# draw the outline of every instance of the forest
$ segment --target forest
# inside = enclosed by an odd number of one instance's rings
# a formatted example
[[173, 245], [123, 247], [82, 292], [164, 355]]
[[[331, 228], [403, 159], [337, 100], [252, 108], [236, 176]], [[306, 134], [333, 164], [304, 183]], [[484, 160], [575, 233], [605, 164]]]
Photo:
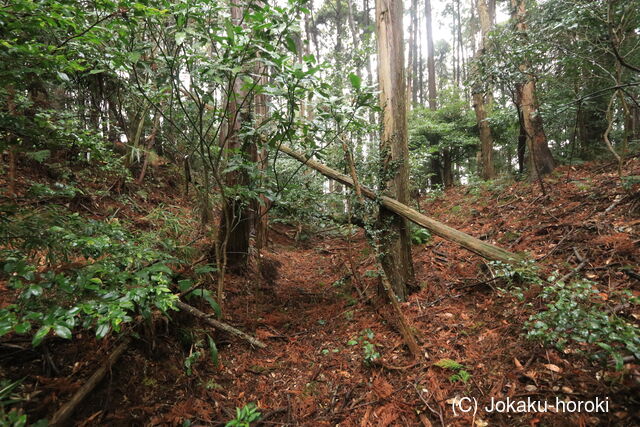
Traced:
[[640, 0], [26, 0], [0, 0], [0, 426], [426, 426], [640, 426]]

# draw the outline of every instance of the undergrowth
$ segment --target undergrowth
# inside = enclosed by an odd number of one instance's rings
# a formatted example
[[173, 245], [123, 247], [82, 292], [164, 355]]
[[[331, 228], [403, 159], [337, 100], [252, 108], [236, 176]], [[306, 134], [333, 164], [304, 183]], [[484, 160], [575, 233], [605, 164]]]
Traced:
[[133, 321], [138, 314], [148, 318], [155, 309], [163, 313], [174, 308], [175, 296], [168, 287], [174, 273], [168, 265], [180, 262], [167, 252], [156, 248], [151, 243], [153, 239], [131, 233], [116, 220], [106, 221], [87, 220], [61, 207], [42, 207], [25, 214], [15, 206], [4, 205], [2, 209], [5, 215], [0, 225], [0, 234], [7, 243], [0, 250], [0, 276], [17, 295], [16, 302], [0, 309], [0, 336], [13, 332], [19, 334], [33, 334], [32, 345], [37, 346], [51, 333], [66, 339], [71, 338], [74, 328], [91, 329], [99, 339], [113, 331], [121, 331], [122, 325]]
[[640, 328], [629, 320], [617, 315], [612, 307], [638, 304], [640, 300], [628, 291], [616, 291], [606, 294], [599, 291], [597, 283], [583, 278], [576, 278], [567, 283], [553, 274], [544, 281], [533, 261], [529, 260], [515, 265], [511, 265], [499, 262], [492, 262], [497, 274], [505, 280], [508, 286], [508, 292], [520, 300], [524, 300], [523, 286], [537, 285], [543, 287], [538, 297], [543, 305], [540, 311], [530, 316], [523, 328], [527, 337], [555, 347], [562, 351], [581, 353], [588, 357], [605, 362], [613, 358], [617, 371], [623, 368], [625, 354], [630, 354], [640, 361]]

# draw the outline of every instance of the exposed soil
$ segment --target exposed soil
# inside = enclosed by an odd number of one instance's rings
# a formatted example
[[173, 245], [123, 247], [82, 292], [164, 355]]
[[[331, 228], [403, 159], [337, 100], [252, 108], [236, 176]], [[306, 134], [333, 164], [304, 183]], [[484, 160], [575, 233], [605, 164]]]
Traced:
[[[481, 258], [437, 237], [412, 249], [420, 290], [401, 306], [418, 337], [426, 359], [411, 360], [399, 333], [354, 289], [349, 262], [350, 252], [365, 285], [375, 289], [378, 280], [366, 271], [376, 271], [375, 260], [361, 232], [351, 242], [330, 233], [317, 234], [304, 243], [293, 240], [294, 229], [279, 225], [271, 230], [271, 244], [263, 253], [267, 281], [255, 274], [229, 277], [224, 313], [226, 321], [268, 343], [268, 349], [258, 350], [235, 338], [219, 334], [185, 314], [174, 313], [170, 322], [159, 320], [147, 327], [73, 417], [75, 425], [182, 425], [186, 419], [194, 425], [219, 425], [233, 418], [236, 408], [253, 401], [259, 405], [263, 425], [339, 425], [343, 426], [432, 425], [602, 425], [625, 426], [640, 425], [640, 363], [629, 361], [621, 372], [592, 361], [575, 352], [562, 352], [523, 338], [522, 325], [541, 305], [536, 288], [524, 289], [524, 301], [500, 290], [500, 281], [492, 280], [490, 268]], [[564, 275], [580, 264], [575, 251], [587, 262], [579, 274], [596, 281], [603, 297], [617, 289], [629, 289], [638, 297], [640, 281], [622, 270], [639, 273], [640, 237], [639, 200], [622, 191], [612, 166], [587, 164], [580, 167], [562, 167], [545, 181], [546, 196], [537, 183], [513, 183], [485, 188], [460, 187], [447, 191], [444, 197], [421, 203], [422, 211], [456, 228], [515, 251], [528, 251], [547, 275], [556, 269]], [[53, 339], [37, 350], [2, 347], [2, 368], [10, 378], [26, 377], [25, 387], [33, 395], [26, 408], [33, 420], [50, 415], [77, 390], [116, 345], [116, 337], [100, 341], [78, 334], [72, 342]], [[492, 398], [541, 401], [609, 399], [609, 413], [565, 413], [501, 414], [482, 411], [455, 415], [450, 404], [455, 398], [474, 397], [483, 408]], [[205, 353], [189, 377], [185, 374], [184, 359], [207, 332], [217, 343], [221, 365], [216, 368]], [[450, 380], [451, 371], [433, 365], [444, 357], [463, 364], [472, 377], [466, 382]], [[172, 196], [170, 184], [159, 186], [150, 205], [166, 198], [192, 216], [190, 205]], [[369, 339], [382, 358], [367, 366], [362, 336], [368, 328], [375, 334]], [[626, 175], [640, 175], [640, 160], [629, 161]], [[638, 320], [638, 314], [624, 308], [618, 315]], [[28, 347], [28, 338], [22, 344], [13, 337], [10, 345]], [[119, 215], [141, 216], [135, 212], [127, 212], [123, 205]]]

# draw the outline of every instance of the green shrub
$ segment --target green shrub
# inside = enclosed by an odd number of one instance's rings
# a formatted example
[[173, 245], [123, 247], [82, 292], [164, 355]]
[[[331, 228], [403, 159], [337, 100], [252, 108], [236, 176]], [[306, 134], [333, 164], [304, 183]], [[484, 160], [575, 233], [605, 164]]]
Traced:
[[47, 208], [20, 215], [14, 210], [4, 208], [10, 214], [6, 220], [0, 223], [0, 235], [9, 237], [10, 244], [0, 250], [0, 275], [7, 279], [8, 285], [19, 293], [16, 302], [0, 309], [0, 336], [13, 332], [20, 334], [33, 333], [32, 343], [35, 347], [51, 332], [60, 337], [70, 339], [74, 328], [93, 329], [98, 338], [104, 337], [112, 330], [119, 332], [124, 324], [130, 322], [139, 314], [148, 318], [154, 309], [166, 312], [174, 307], [175, 296], [168, 287], [173, 274], [168, 265], [178, 262], [173, 257], [146, 244], [138, 243], [149, 239], [141, 239], [124, 229], [117, 221], [105, 222], [83, 219], [60, 208]]
[[[613, 357], [616, 363], [616, 369], [620, 370], [623, 365], [623, 353], [631, 353], [640, 361], [640, 328], [613, 314], [608, 313], [602, 299], [598, 295], [594, 282], [583, 279], [567, 284], [551, 280], [550, 284], [543, 289], [541, 296], [546, 303], [545, 310], [530, 317], [525, 326], [529, 338], [540, 340], [548, 344], [554, 344], [560, 351], [573, 344], [578, 345], [581, 351], [597, 359], [602, 359], [606, 356]], [[617, 296], [626, 299], [631, 303], [638, 303], [637, 298], [630, 298], [630, 293], [624, 293]]]

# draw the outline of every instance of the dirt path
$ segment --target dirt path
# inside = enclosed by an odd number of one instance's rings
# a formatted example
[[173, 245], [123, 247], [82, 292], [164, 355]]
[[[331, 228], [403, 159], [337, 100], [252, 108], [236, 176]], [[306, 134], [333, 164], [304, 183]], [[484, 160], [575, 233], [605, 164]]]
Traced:
[[[401, 306], [419, 338], [426, 360], [411, 361], [398, 333], [368, 303], [361, 301], [351, 283], [346, 240], [321, 234], [304, 243], [291, 239], [292, 230], [280, 226], [270, 234], [273, 242], [264, 253], [265, 280], [229, 276], [225, 319], [269, 344], [267, 350], [251, 349], [245, 343], [217, 333], [183, 313], [173, 313], [171, 323], [160, 321], [144, 332], [75, 415], [77, 425], [184, 425], [222, 425], [234, 417], [235, 409], [253, 401], [260, 407], [263, 425], [353, 426], [422, 425], [492, 425], [640, 425], [637, 397], [640, 393], [638, 364], [630, 363], [621, 372], [606, 369], [575, 352], [560, 352], [523, 338], [523, 323], [540, 307], [539, 289], [524, 287], [521, 298], [500, 289], [501, 283], [486, 280], [492, 278], [485, 261], [438, 238], [412, 248], [419, 291]], [[561, 169], [548, 197], [542, 196], [535, 186], [520, 182], [509, 187], [454, 189], [442, 198], [426, 204], [431, 215], [455, 227], [517, 251], [526, 249], [538, 262], [544, 275], [558, 269], [563, 274], [577, 266], [573, 247], [590, 261], [583, 273], [607, 291], [638, 288], [617, 266], [637, 265], [639, 226], [632, 201], [617, 204], [604, 216], [594, 216], [610, 208], [620, 194], [610, 172], [595, 175], [589, 170]], [[46, 345], [59, 374], [48, 373], [37, 353], [21, 365], [40, 396], [32, 401], [27, 411], [36, 419], [47, 416], [77, 389], [114, 346], [114, 338], [98, 341], [86, 334], [71, 341], [53, 340]], [[475, 398], [481, 408], [491, 403], [491, 399], [533, 399], [541, 401], [610, 399], [608, 414], [507, 413], [453, 414], [451, 402], [464, 397]], [[362, 235], [355, 236], [351, 253], [366, 286], [376, 287], [375, 262]], [[210, 361], [206, 344], [207, 333], [217, 342], [221, 366], [217, 367]], [[456, 370], [435, 366], [445, 358], [457, 362], [468, 375], [452, 379]], [[184, 360], [200, 351], [188, 376]], [[640, 161], [632, 167], [640, 175]]]

